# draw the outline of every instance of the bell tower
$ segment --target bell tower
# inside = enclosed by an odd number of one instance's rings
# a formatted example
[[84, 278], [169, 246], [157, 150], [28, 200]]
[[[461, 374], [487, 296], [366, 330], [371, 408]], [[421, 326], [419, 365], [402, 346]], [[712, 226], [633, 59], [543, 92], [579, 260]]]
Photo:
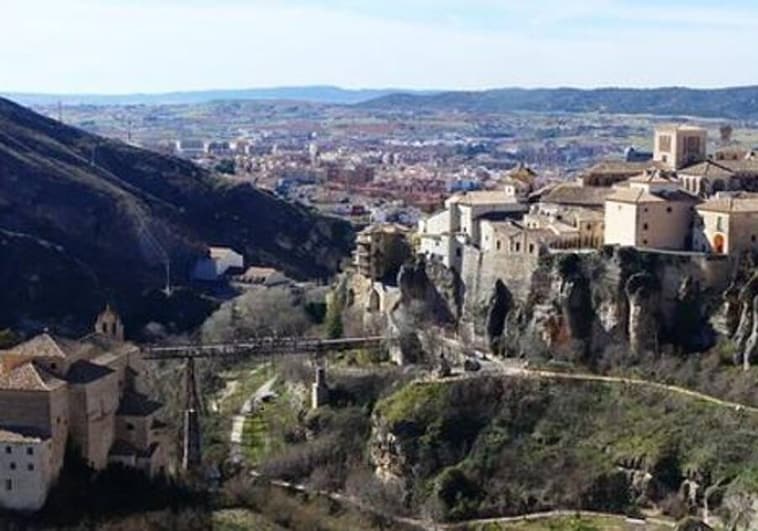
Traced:
[[98, 315], [95, 325], [95, 333], [101, 334], [120, 342], [124, 342], [124, 329], [123, 324], [117, 312], [108, 304], [103, 312]]

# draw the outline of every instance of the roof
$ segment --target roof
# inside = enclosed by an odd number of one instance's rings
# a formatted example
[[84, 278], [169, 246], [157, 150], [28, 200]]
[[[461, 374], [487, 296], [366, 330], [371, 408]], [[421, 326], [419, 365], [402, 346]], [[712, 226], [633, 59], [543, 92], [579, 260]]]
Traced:
[[734, 172], [725, 166], [721, 161], [717, 163], [711, 160], [707, 160], [684, 168], [679, 171], [680, 174], [687, 176], [695, 176], [717, 178], [727, 178], [733, 176]]
[[66, 380], [75, 384], [83, 384], [90, 383], [103, 378], [115, 372], [110, 368], [92, 363], [86, 360], [79, 360], [71, 366], [66, 375]]
[[758, 176], [758, 160], [754, 159], [744, 159], [740, 160], [723, 160], [719, 161], [719, 164], [732, 171], [735, 173], [752, 174]]
[[51, 391], [63, 386], [67, 383], [41, 368], [33, 362], [28, 362], [0, 376], [0, 390], [37, 391]]
[[677, 182], [672, 178], [659, 170], [655, 170], [653, 171], [646, 171], [639, 175], [628, 179], [628, 182], [632, 183], [649, 184], [671, 184]]
[[662, 124], [655, 127], [655, 131], [674, 132], [678, 131], [695, 132], [708, 132], [704, 128], [688, 124]]
[[666, 169], [663, 163], [655, 161], [634, 161], [612, 160], [606, 160], [598, 163], [588, 168], [584, 173], [585, 176], [602, 175], [610, 176], [613, 175], [621, 175], [632, 176], [643, 172], [649, 169]]
[[517, 225], [511, 222], [492, 222], [493, 231], [498, 234], [502, 235], [509, 238], [517, 235], [521, 234], [524, 229]]
[[587, 206], [588, 207], [602, 207], [606, 198], [613, 193], [613, 189], [607, 187], [583, 186], [571, 183], [564, 183], [556, 186], [543, 197], [540, 202], [547, 203]]
[[39, 443], [50, 439], [50, 434], [41, 430], [32, 427], [6, 426], [0, 426], [0, 442], [5, 443]]
[[45, 333], [35, 337], [8, 350], [0, 351], [0, 356], [7, 355], [28, 358], [66, 358], [67, 354], [63, 347], [63, 341], [55, 339], [47, 333]]
[[217, 247], [211, 246], [209, 248], [210, 258], [218, 258], [225, 257], [231, 255], [240, 255], [231, 248], [225, 247]]
[[477, 217], [476, 219], [486, 221], [501, 222], [515, 217], [519, 217], [528, 210], [527, 206], [523, 204], [523, 208], [517, 211], [499, 212], [488, 212]]
[[116, 414], [122, 416], [146, 417], [152, 414], [159, 410], [164, 406], [160, 403], [152, 400], [145, 395], [137, 392], [127, 391], [122, 397]]
[[747, 198], [723, 198], [711, 199], [699, 205], [698, 210], [702, 211], [728, 213], [758, 213], [758, 197], [749, 197]]
[[410, 230], [401, 225], [394, 223], [375, 223], [377, 224], [372, 224], [366, 227], [357, 234], [365, 234], [367, 235], [377, 233], [407, 234]]
[[696, 202], [698, 201], [696, 197], [680, 190], [648, 192], [643, 188], [617, 188], [612, 195], [608, 196], [606, 201], [628, 203], [652, 203], [675, 202], [687, 201]]
[[459, 193], [451, 197], [450, 201], [457, 204], [473, 206], [476, 205], [503, 204], [514, 204], [518, 203], [515, 199], [507, 195], [504, 190], [489, 190], [485, 191], [475, 191]]

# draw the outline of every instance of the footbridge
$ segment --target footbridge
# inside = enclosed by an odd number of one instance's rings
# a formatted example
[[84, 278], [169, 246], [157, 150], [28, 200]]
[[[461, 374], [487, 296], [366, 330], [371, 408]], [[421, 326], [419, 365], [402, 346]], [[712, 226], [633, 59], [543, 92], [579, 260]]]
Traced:
[[261, 337], [242, 341], [213, 343], [190, 343], [178, 345], [158, 345], [146, 346], [142, 348], [143, 358], [147, 360], [182, 360], [203, 358], [246, 357], [305, 354], [322, 354], [355, 350], [367, 348], [378, 348], [387, 342], [387, 338], [383, 336], [360, 337], [333, 339], [328, 339], [293, 337]]
[[150, 361], [184, 361], [184, 390], [183, 447], [182, 465], [185, 470], [197, 470], [201, 463], [200, 415], [203, 411], [202, 403], [195, 373], [195, 361], [199, 359], [223, 358], [236, 359], [293, 355], [304, 355], [321, 356], [331, 353], [355, 350], [380, 348], [389, 340], [383, 336], [367, 336], [361, 337], [330, 339], [291, 337], [262, 337], [230, 342], [208, 343], [191, 343], [172, 345], [146, 345], [141, 348], [143, 359]]

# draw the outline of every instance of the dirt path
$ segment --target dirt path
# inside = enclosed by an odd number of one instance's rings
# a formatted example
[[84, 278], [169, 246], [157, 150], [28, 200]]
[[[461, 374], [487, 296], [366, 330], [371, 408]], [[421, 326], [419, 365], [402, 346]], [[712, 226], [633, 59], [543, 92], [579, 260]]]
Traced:
[[[245, 401], [238, 414], [232, 417], [232, 425], [229, 436], [230, 446], [230, 460], [234, 463], [241, 463], [243, 459], [243, 454], [242, 447], [245, 423], [249, 415], [253, 413], [260, 403], [268, 397], [274, 396], [273, 388], [277, 381], [277, 375], [267, 381], [262, 385]], [[263, 369], [257, 368], [250, 376]]]

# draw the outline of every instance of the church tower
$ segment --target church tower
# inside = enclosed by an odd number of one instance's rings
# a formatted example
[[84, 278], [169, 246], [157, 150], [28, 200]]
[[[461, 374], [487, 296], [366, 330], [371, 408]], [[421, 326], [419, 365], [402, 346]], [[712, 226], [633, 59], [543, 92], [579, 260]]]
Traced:
[[118, 313], [113, 310], [110, 305], [107, 305], [105, 309], [98, 317], [95, 324], [95, 333], [101, 334], [120, 342], [124, 342], [124, 329], [123, 324]]

